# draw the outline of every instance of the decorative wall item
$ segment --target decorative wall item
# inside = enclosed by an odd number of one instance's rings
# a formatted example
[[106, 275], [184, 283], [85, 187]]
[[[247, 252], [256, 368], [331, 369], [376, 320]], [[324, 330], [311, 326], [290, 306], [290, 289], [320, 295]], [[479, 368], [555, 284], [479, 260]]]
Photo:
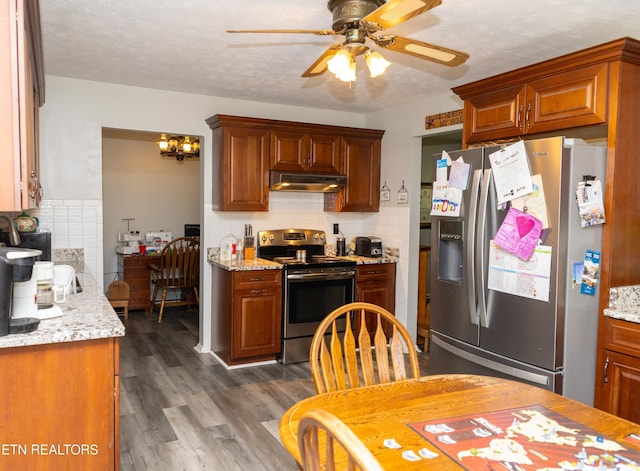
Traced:
[[408, 202], [408, 192], [404, 184], [404, 180], [402, 181], [402, 185], [398, 193], [398, 203], [401, 204], [407, 204]]
[[390, 190], [385, 180], [385, 182], [380, 193], [380, 201], [382, 202], [386, 202], [390, 201]]

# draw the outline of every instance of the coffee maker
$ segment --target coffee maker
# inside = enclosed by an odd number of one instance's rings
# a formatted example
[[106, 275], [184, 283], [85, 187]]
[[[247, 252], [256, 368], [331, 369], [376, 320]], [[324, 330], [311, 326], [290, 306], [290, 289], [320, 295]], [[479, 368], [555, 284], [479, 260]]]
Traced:
[[16, 282], [23, 282], [31, 279], [34, 263], [37, 257], [42, 254], [41, 250], [10, 247], [0, 247], [0, 337], [8, 335], [10, 333], [25, 333], [30, 332], [36, 329], [40, 321], [36, 318], [27, 317], [18, 319], [11, 319], [13, 291], [13, 284]]

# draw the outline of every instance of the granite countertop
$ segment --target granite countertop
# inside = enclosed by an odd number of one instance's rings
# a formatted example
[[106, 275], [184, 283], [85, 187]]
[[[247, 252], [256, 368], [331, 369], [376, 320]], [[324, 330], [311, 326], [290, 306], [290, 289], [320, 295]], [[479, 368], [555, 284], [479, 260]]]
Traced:
[[608, 317], [614, 318], [640, 324], [640, 285], [633, 285], [631, 286], [615, 287], [610, 289], [609, 296], [609, 307], [604, 310], [604, 315]]
[[[207, 257], [208, 262], [212, 264], [228, 271], [246, 271], [259, 270], [282, 269], [283, 265], [279, 263], [259, 258], [252, 260], [241, 260], [225, 261], [221, 260], [215, 255], [212, 254]], [[338, 258], [355, 261], [357, 265], [369, 264], [397, 263], [399, 258], [387, 255], [378, 258], [351, 255]]]
[[282, 269], [283, 265], [266, 259], [256, 258], [253, 260], [235, 260], [231, 261], [223, 260], [213, 256], [209, 256], [207, 260], [212, 264], [228, 271], [244, 271], [265, 270]]
[[82, 289], [80, 293], [68, 295], [65, 302], [56, 304], [64, 311], [62, 316], [42, 320], [35, 331], [25, 334], [11, 334], [0, 338], [0, 348], [5, 348], [47, 344], [89, 340], [124, 336], [125, 328], [95, 280], [90, 274], [77, 273], [77, 276]]

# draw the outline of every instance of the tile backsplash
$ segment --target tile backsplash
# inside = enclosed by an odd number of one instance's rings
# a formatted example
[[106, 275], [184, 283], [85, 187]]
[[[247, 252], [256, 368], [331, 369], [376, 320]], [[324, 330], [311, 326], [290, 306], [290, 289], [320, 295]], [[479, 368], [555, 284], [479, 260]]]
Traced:
[[[101, 276], [96, 276], [96, 280], [102, 279], [103, 263], [103, 231], [102, 200], [43, 200], [39, 209], [29, 212], [33, 215], [37, 216], [40, 222], [39, 229], [52, 232], [52, 260], [62, 263], [77, 264], [80, 272], [87, 271]], [[61, 249], [76, 249], [66, 251]]]

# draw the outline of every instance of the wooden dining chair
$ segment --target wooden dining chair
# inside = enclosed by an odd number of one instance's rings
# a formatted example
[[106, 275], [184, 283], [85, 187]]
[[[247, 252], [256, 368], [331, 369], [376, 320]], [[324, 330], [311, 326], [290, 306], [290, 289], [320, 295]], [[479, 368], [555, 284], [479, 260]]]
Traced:
[[[345, 424], [336, 417], [327, 411], [317, 409], [306, 412], [300, 419], [298, 430], [298, 443], [301, 460], [301, 467], [303, 471], [318, 471], [322, 470], [331, 471], [338, 469], [376, 471], [383, 471], [382, 467], [371, 452]], [[336, 468], [336, 462], [340, 462], [340, 467]]]
[[[159, 256], [149, 267], [154, 288], [150, 303], [149, 312], [153, 313], [155, 307], [159, 308], [158, 323], [162, 322], [165, 306], [199, 305], [198, 285], [199, 281], [200, 249], [199, 239], [194, 237], [181, 237], [172, 240], [164, 247]], [[167, 301], [166, 297], [169, 291], [179, 291], [178, 296], [183, 295], [182, 297]], [[161, 300], [157, 301], [158, 291], [161, 291]]]
[[130, 288], [128, 283], [123, 280], [115, 280], [109, 286], [107, 292], [107, 298], [114, 310], [122, 309], [124, 318], [128, 320], [128, 310], [130, 295]]
[[[407, 379], [408, 375], [413, 378], [420, 378], [420, 370], [415, 346], [406, 328], [387, 310], [377, 305], [361, 302], [355, 302], [337, 308], [326, 317], [317, 328], [313, 338], [310, 350], [310, 367], [313, 380], [318, 394], [327, 392]], [[340, 332], [337, 321], [342, 318], [345, 322], [344, 333]], [[408, 353], [410, 370], [408, 374], [405, 364], [404, 350]], [[370, 329], [373, 334], [373, 344], [371, 340]]]

